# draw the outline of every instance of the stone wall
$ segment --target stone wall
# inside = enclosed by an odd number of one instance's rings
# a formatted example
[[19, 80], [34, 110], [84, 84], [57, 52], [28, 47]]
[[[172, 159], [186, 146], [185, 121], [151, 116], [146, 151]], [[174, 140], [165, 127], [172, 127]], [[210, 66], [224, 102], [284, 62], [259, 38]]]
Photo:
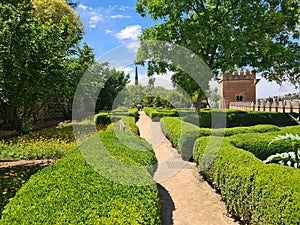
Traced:
[[242, 71], [238, 72], [237, 71], [232, 74], [228, 73], [224, 73], [221, 75], [220, 86], [220, 94], [221, 96], [220, 107], [225, 109], [229, 109], [230, 102], [254, 102], [256, 99], [256, 85], [257, 81], [255, 73], [251, 73], [248, 69], [246, 72]]

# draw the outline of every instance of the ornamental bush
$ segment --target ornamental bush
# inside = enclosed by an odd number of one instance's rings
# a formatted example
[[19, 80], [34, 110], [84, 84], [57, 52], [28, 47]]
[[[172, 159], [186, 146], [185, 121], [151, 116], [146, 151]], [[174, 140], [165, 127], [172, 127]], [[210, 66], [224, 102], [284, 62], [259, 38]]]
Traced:
[[[195, 125], [208, 128], [213, 127], [217, 128], [218, 127], [229, 127], [248, 126], [252, 126], [260, 124], [268, 124], [275, 125], [280, 127], [287, 126], [297, 125], [297, 123], [290, 115], [285, 113], [269, 112], [246, 111], [234, 110], [228, 110], [202, 109], [199, 115], [194, 114], [190, 114], [184, 117], [184, 121], [195, 124]], [[214, 121], [218, 121], [218, 118], [221, 118], [221, 124], [216, 123], [212, 124], [212, 116], [214, 117]], [[294, 117], [298, 117], [300, 115], [295, 113], [291, 113]], [[223, 115], [226, 114], [226, 120], [222, 119]]]
[[300, 172], [298, 169], [286, 167], [274, 164], [265, 164], [251, 153], [235, 147], [230, 144], [231, 137], [225, 139], [219, 149], [213, 144], [219, 142], [220, 137], [215, 137], [215, 141], [209, 143], [210, 137], [202, 137], [197, 140], [193, 153], [195, 161], [199, 167], [202, 175], [213, 184], [216, 189], [220, 192], [230, 214], [241, 220], [246, 224], [262, 224], [260, 225], [271, 224], [275, 225], [284, 224], [295, 225], [300, 223]]
[[[154, 170], [152, 166], [156, 161], [154, 153], [150, 145], [144, 140], [130, 132], [124, 131], [102, 131], [99, 136], [93, 135], [82, 144], [88, 150], [84, 152], [75, 151], [69, 154], [56, 163], [42, 170], [36, 174], [18, 191], [16, 195], [4, 209], [0, 223], [1, 225], [38, 224], [88, 224], [92, 225], [97, 224], [160, 224], [160, 204], [158, 196], [157, 188], [154, 182], [144, 185], [126, 185], [116, 182], [112, 179], [108, 179], [111, 171], [118, 170], [122, 163], [131, 166], [149, 166], [145, 169], [120, 171], [120, 179], [128, 177], [133, 177], [137, 172], [145, 178], [151, 180]], [[87, 163], [86, 159], [87, 155], [83, 158], [82, 154], [90, 154], [95, 160], [104, 159], [98, 162], [99, 168], [91, 168], [92, 162]], [[113, 165], [104, 157], [108, 153], [119, 162]], [[100, 137], [105, 148], [95, 149], [95, 142]], [[106, 165], [111, 165], [104, 171], [94, 171]], [[124, 143], [130, 143], [131, 145], [124, 145]], [[122, 142], [118, 141], [121, 137]], [[100, 155], [94, 155], [95, 152]]]
[[[262, 160], [264, 160], [268, 158], [268, 157], [277, 153], [290, 152], [294, 150], [293, 145], [290, 140], [282, 140], [274, 142], [271, 141], [278, 136], [281, 132], [270, 132], [268, 133], [259, 134], [253, 133], [245, 134], [241, 134], [233, 136], [230, 140], [230, 143], [234, 146], [253, 153], [256, 157]], [[269, 143], [272, 142], [271, 144]]]

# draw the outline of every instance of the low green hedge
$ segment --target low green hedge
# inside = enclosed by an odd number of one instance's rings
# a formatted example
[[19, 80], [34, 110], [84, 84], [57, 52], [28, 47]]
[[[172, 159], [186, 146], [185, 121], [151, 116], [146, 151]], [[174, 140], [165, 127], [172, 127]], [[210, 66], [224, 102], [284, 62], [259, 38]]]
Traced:
[[[227, 126], [225, 127], [248, 126], [252, 126], [260, 124], [270, 124], [282, 127], [282, 126], [286, 126], [297, 125], [296, 121], [291, 118], [289, 114], [284, 113], [270, 112], [243, 111], [237, 110], [212, 110], [202, 109], [199, 115], [194, 114], [190, 114], [184, 117], [184, 121], [195, 124], [195, 125], [208, 128], [213, 127], [222, 127]], [[222, 121], [218, 124], [217, 122], [212, 125], [212, 116], [214, 117], [214, 121]], [[291, 113], [294, 117], [298, 117], [300, 115], [295, 113]], [[226, 114], [226, 119], [223, 119], [225, 112]]]
[[168, 117], [163, 117], [160, 121], [162, 131], [164, 134], [170, 141], [174, 147], [178, 150], [184, 160], [191, 160], [192, 158], [192, 154], [194, 143], [194, 142], [199, 136], [199, 127], [196, 126], [192, 124], [183, 122], [183, 121], [178, 118]]
[[[58, 162], [42, 170], [36, 174], [18, 191], [16, 195], [5, 208], [0, 221], [0, 225], [39, 224], [149, 224], [160, 224], [160, 205], [157, 188], [155, 184], [130, 186], [121, 184], [108, 179], [101, 174], [108, 174], [115, 169], [112, 164], [109, 170], [98, 173], [92, 168], [78, 151], [74, 151], [63, 158]], [[102, 131], [99, 136], [106, 147], [106, 151], [102, 148], [96, 150], [94, 146], [98, 137], [95, 135], [91, 137], [83, 144], [88, 151], [80, 153], [85, 154], [92, 154], [96, 161], [102, 158], [107, 152], [119, 161], [115, 166], [118, 166], [123, 163], [134, 166], [147, 165], [153, 165], [156, 161], [154, 153], [150, 146], [147, 142], [130, 132]], [[154, 171], [149, 171], [145, 168], [140, 172], [151, 180]], [[121, 179], [129, 175], [127, 171], [119, 171]], [[97, 161], [100, 167], [110, 162]], [[124, 144], [127, 140], [134, 148], [126, 147]], [[135, 171], [127, 170], [133, 173], [132, 176], [135, 176]], [[118, 141], [122, 136], [122, 143]], [[93, 155], [93, 151], [99, 155]]]
[[179, 114], [178, 113], [176, 109], [170, 109], [158, 108], [154, 108], [144, 107], [144, 112], [152, 119], [156, 120], [166, 116], [171, 117], [178, 117]]
[[[254, 133], [249, 136], [255, 137], [257, 133], [261, 133], [275, 131], [280, 131], [279, 127], [272, 125], [258, 125], [250, 127], [241, 127], [227, 128], [225, 129], [221, 128], [217, 129], [205, 128], [200, 128], [192, 124], [184, 122], [178, 117], [163, 117], [160, 121], [162, 131], [164, 134], [170, 141], [174, 147], [178, 149], [178, 150], [182, 155], [184, 159], [192, 159], [188, 157], [191, 156], [194, 142], [198, 137], [205, 136], [230, 136], [241, 133]], [[274, 144], [274, 148], [279, 145], [278, 144]]]
[[209, 135], [216, 136], [232, 136], [237, 134], [250, 133], [262, 133], [279, 131], [281, 130], [280, 128], [274, 125], [257, 125], [253, 126], [246, 127], [246, 126], [241, 127], [223, 128], [218, 128], [214, 129], [210, 128], [200, 128], [200, 136], [211, 136]]
[[124, 116], [117, 116], [119, 117], [115, 117], [115, 122], [112, 123], [107, 126], [107, 130], [118, 130], [120, 129], [120, 125], [121, 119], [126, 127], [126, 130], [129, 130], [134, 133], [138, 135], [140, 134], [138, 126], [137, 127], [135, 119], [134, 117]]
[[[272, 132], [260, 134], [242, 134], [233, 136], [230, 140], [231, 144], [236, 147], [240, 148], [253, 153], [256, 157], [262, 160], [268, 159], [267, 158], [271, 155], [273, 155], [277, 153], [289, 152], [294, 151], [294, 147], [291, 141], [289, 140], [283, 140], [271, 142], [279, 135], [280, 135], [284, 134], [280, 131], [278, 132]], [[299, 126], [295, 126], [296, 129]], [[290, 132], [296, 134], [298, 133], [292, 132]]]
[[[201, 174], [207, 178], [220, 192], [230, 214], [248, 224], [274, 225], [285, 224], [293, 225], [300, 224], [300, 170], [279, 165], [273, 164], [265, 164], [251, 153], [232, 146], [226, 137], [220, 148], [215, 148], [214, 143], [220, 142], [220, 140], [211, 141], [210, 137], [203, 137], [198, 139], [195, 145], [193, 156], [195, 161], [201, 169]], [[212, 137], [217, 139], [221, 137]]]
[[109, 112], [101, 112], [99, 113], [94, 116], [94, 120], [97, 125], [101, 124], [102, 125], [108, 125], [111, 121], [111, 116]]
[[135, 119], [135, 123], [139, 118], [139, 116], [138, 109], [135, 107], [128, 110], [127, 109], [121, 110], [116, 110], [110, 111], [100, 112], [94, 116], [94, 121], [96, 124], [97, 125], [107, 125], [111, 123], [111, 122], [115, 122], [117, 120], [121, 117], [126, 116], [132, 117]]

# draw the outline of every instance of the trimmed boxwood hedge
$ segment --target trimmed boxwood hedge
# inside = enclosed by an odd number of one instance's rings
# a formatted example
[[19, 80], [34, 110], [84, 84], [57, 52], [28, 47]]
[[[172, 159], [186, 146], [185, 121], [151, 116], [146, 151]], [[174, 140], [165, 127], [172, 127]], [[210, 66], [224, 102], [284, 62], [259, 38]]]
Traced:
[[199, 131], [199, 127], [196, 126], [192, 124], [183, 122], [183, 121], [178, 118], [169, 117], [165, 117], [160, 120], [161, 129], [165, 136], [169, 139], [172, 144], [179, 152], [184, 160], [191, 160], [192, 158], [192, 154], [193, 150], [194, 142], [199, 136], [200, 135]]
[[[226, 121], [224, 121], [224, 124], [214, 124], [214, 127], [221, 127], [226, 125], [226, 127], [247, 126], [252, 126], [260, 124], [270, 124], [278, 126], [286, 126], [297, 125], [296, 121], [292, 119], [289, 115], [285, 113], [269, 112], [246, 111], [234, 110], [216, 110], [202, 109], [199, 115], [194, 114], [190, 114], [184, 117], [184, 121], [195, 124], [195, 125], [208, 128], [212, 127], [212, 112], [216, 121], [220, 116], [220, 118], [224, 117], [225, 112], [226, 114]], [[298, 117], [300, 115], [295, 113], [291, 113], [294, 117]]]
[[[287, 127], [281, 128], [271, 125], [258, 125], [251, 127], [242, 127], [219, 129], [198, 128], [201, 137], [197, 139], [194, 144], [191, 138], [189, 145], [194, 145], [193, 155], [193, 159], [198, 166], [200, 172], [208, 182], [210, 182], [221, 194], [231, 215], [246, 224], [276, 225], [283, 224], [295, 225], [300, 223], [300, 169], [286, 167], [274, 164], [264, 164], [258, 157], [263, 159], [276, 150], [288, 151], [292, 145], [286, 141], [273, 142], [268, 149], [268, 143], [276, 136], [287, 132], [292, 133], [299, 133], [300, 126]], [[178, 118], [165, 117], [160, 120], [162, 129], [174, 146], [178, 146], [181, 133], [183, 130], [184, 124], [196, 133], [197, 129], [189, 124], [183, 122]], [[246, 151], [240, 147], [244, 148], [248, 147]], [[245, 134], [238, 134], [240, 132]]]
[[[220, 192], [230, 214], [240, 219], [246, 224], [276, 225], [283, 224], [295, 225], [300, 223], [300, 170], [279, 165], [273, 164], [265, 164], [251, 153], [235, 147], [230, 144], [229, 138], [225, 138], [220, 148], [214, 148], [212, 141], [207, 148], [210, 137], [202, 137], [197, 140], [193, 153], [195, 161], [201, 169], [201, 174], [207, 178]], [[209, 160], [209, 165], [203, 166]], [[209, 159], [213, 156], [214, 160]]]
[[[6, 225], [33, 224], [143, 224], [160, 224], [160, 205], [157, 188], [154, 183], [148, 185], [138, 186], [122, 185], [106, 178], [95, 171], [86, 161], [77, 149], [63, 158], [58, 162], [42, 170], [36, 174], [18, 191], [16, 195], [9, 203], [4, 210], [0, 224]], [[155, 155], [150, 145], [144, 140], [130, 132], [123, 131], [119, 135], [126, 141], [130, 142], [134, 145], [134, 149], [124, 146], [118, 139], [114, 131], [104, 131], [100, 133], [100, 137], [106, 147], [107, 151], [116, 158], [131, 165], [153, 165], [156, 161]], [[144, 176], [152, 178], [149, 172], [155, 172], [144, 169]], [[92, 151], [94, 141], [82, 143], [91, 147]], [[94, 135], [89, 140], [98, 137]], [[101, 153], [103, 149], [99, 149]]]
[[162, 131], [164, 134], [170, 141], [174, 147], [178, 149], [181, 154], [184, 159], [190, 160], [192, 155], [192, 150], [194, 145], [194, 141], [199, 137], [204, 136], [230, 136], [241, 133], [256, 133], [252, 135], [255, 137], [257, 133], [261, 133], [275, 131], [280, 131], [279, 127], [272, 125], [258, 125], [250, 127], [240, 127], [228, 128], [224, 129], [222, 128], [216, 129], [204, 128], [200, 128], [192, 124], [184, 122], [178, 117], [163, 117], [160, 121]]
[[246, 126], [239, 127], [225, 128], [218, 128], [214, 129], [210, 128], [200, 128], [200, 136], [232, 136], [237, 134], [252, 133], [262, 133], [271, 132], [280, 131], [280, 128], [274, 125], [271, 125], [266, 124], [262, 125], [258, 125], [246, 127]]
[[179, 114], [178, 113], [176, 109], [170, 109], [158, 108], [154, 108], [144, 107], [144, 112], [152, 119], [156, 120], [166, 116], [171, 117], [178, 117]]
[[107, 126], [107, 130], [116, 130], [120, 129], [120, 121], [122, 120], [125, 126], [126, 126], [126, 130], [129, 130], [134, 133], [138, 135], [140, 134], [138, 126], [137, 127], [136, 122], [134, 118], [135, 117], [123, 116], [119, 116], [115, 118], [116, 121], [112, 123]]
[[135, 119], [135, 123], [139, 118], [139, 115], [138, 110], [135, 106], [133, 109], [132, 107], [129, 111], [127, 110], [116, 110], [110, 111], [100, 112], [94, 116], [94, 120], [97, 125], [107, 125], [114, 121], [123, 116], [127, 116], [132, 117]]
[[294, 127], [284, 128], [277, 132], [272, 132], [260, 134], [241, 134], [233, 136], [230, 140], [230, 143], [234, 146], [245, 150], [251, 152], [258, 158], [262, 160], [267, 159], [271, 155], [278, 153], [289, 152], [294, 151], [293, 145], [290, 140], [271, 141], [279, 135], [284, 135], [288, 131], [292, 134], [300, 134], [300, 126], [292, 126]]

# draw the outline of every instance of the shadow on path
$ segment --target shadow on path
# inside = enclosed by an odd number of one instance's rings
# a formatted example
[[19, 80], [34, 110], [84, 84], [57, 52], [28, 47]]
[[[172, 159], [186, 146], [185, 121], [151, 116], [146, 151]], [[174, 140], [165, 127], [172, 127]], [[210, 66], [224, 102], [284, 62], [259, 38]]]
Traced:
[[158, 194], [161, 201], [161, 212], [160, 210], [161, 217], [161, 221], [162, 225], [173, 225], [173, 211], [175, 210], [175, 206], [173, 201], [169, 193], [163, 186], [158, 183], [157, 184], [158, 190]]

